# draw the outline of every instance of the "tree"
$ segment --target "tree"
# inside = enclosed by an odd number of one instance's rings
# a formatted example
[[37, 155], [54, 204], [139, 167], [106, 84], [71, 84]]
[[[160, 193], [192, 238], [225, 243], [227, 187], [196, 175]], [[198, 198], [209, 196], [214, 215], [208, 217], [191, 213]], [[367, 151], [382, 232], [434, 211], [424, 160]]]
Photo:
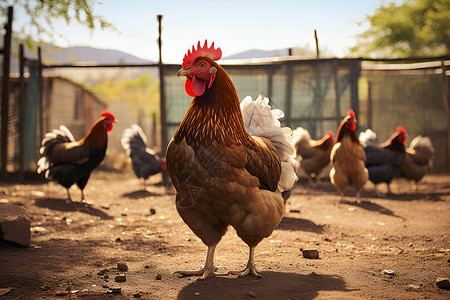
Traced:
[[366, 16], [365, 21], [369, 22], [370, 28], [357, 36], [357, 43], [355, 47], [351, 48], [351, 53], [355, 55], [366, 57], [407, 57], [430, 56], [446, 56], [450, 55], [450, 0], [405, 0], [403, 4], [397, 5], [392, 2], [386, 5], [382, 5], [377, 9], [373, 15]]
[[16, 12], [23, 12], [28, 19], [21, 27], [14, 26], [14, 32], [16, 39], [22, 40], [28, 45], [34, 42], [39, 42], [45, 39], [51, 40], [55, 35], [59, 35], [57, 31], [54, 27], [53, 22], [58, 19], [64, 19], [68, 26], [75, 22], [84, 26], [93, 31], [97, 28], [106, 29], [106, 28], [115, 29], [113, 25], [108, 22], [101, 16], [95, 15], [93, 10], [98, 1], [90, 0], [9, 0], [0, 0], [0, 4], [2, 23], [6, 22], [7, 6], [13, 6]]

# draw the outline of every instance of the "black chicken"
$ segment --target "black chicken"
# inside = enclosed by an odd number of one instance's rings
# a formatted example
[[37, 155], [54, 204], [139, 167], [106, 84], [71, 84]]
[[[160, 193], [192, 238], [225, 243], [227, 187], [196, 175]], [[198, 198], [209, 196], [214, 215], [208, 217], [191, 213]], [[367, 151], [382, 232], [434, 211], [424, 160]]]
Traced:
[[378, 144], [375, 132], [369, 129], [365, 132], [361, 132], [359, 138], [360, 142], [363, 147], [367, 157], [366, 166], [369, 172], [369, 180], [375, 184], [375, 188], [378, 183], [385, 182], [388, 188], [388, 193], [391, 193], [390, 186], [392, 179], [396, 176], [399, 169], [405, 160], [406, 152], [404, 144], [406, 140], [407, 134], [406, 130], [402, 127], [398, 127], [395, 132], [387, 141], [382, 144]]
[[146, 180], [152, 175], [166, 171], [166, 167], [165, 160], [161, 159], [155, 151], [147, 146], [147, 139], [143, 131], [138, 125], [134, 124], [131, 128], [125, 129], [122, 135], [121, 143], [127, 154], [130, 158], [132, 163], [132, 168], [136, 176], [143, 181], [145, 188]]

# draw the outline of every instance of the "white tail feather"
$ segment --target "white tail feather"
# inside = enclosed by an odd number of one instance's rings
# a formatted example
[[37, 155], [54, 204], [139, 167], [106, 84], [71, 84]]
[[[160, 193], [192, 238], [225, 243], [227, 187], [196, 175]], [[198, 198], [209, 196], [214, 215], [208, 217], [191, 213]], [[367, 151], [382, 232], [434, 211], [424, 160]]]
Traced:
[[294, 168], [297, 163], [294, 157], [294, 149], [292, 145], [292, 130], [286, 126], [282, 128], [279, 119], [285, 116], [282, 110], [276, 109], [271, 109], [268, 98], [263, 99], [260, 94], [254, 102], [250, 96], [245, 97], [241, 103], [241, 109], [246, 130], [250, 135], [262, 137], [269, 139], [276, 149], [281, 160], [282, 170], [281, 177], [278, 183], [278, 189], [282, 192], [291, 189], [297, 180], [297, 177]]
[[368, 129], [364, 132], [361, 132], [359, 136], [359, 140], [362, 146], [364, 147], [370, 144], [376, 145], [378, 144], [377, 137], [376, 133], [370, 129]]

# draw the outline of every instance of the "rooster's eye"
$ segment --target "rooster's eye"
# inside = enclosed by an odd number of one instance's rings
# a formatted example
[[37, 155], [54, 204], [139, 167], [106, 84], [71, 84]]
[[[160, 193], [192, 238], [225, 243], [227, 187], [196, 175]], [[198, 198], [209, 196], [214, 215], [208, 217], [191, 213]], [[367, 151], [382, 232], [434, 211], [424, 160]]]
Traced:
[[206, 67], [206, 63], [203, 62], [199, 64], [200, 69], [201, 68], [205, 68]]

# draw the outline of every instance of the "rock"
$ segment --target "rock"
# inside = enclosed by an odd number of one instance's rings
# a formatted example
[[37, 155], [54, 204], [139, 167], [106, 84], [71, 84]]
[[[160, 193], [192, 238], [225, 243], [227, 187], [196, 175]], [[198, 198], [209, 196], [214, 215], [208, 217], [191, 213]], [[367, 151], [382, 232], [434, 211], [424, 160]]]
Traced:
[[300, 250], [302, 253], [304, 258], [311, 259], [319, 259], [319, 254], [318, 250], [314, 249], [312, 250], [308, 250], [300, 249]]
[[132, 297], [136, 298], [140, 298], [141, 296], [141, 294], [139, 292], [132, 295], [134, 296]]
[[158, 272], [155, 278], [157, 280], [161, 280], [162, 279], [162, 275], [159, 273]]
[[411, 291], [418, 290], [422, 287], [420, 286], [422, 285], [410, 284], [407, 286], [407, 290]]
[[66, 296], [70, 293], [67, 291], [58, 291], [54, 294], [59, 297]]
[[152, 208], [150, 210], [150, 214], [152, 215], [156, 214], [156, 210]]
[[104, 269], [100, 271], [97, 273], [97, 275], [102, 276], [109, 271], [107, 270], [109, 269]]
[[22, 246], [29, 246], [31, 237], [30, 227], [31, 221], [27, 216], [24, 208], [20, 206], [12, 205], [10, 204], [0, 203], [0, 236], [3, 240], [21, 245]]
[[128, 271], [128, 266], [124, 263], [118, 263], [117, 266], [118, 270], [124, 272]]
[[256, 298], [256, 294], [252, 291], [249, 291], [245, 294], [248, 294], [246, 295], [252, 298]]
[[116, 288], [111, 288], [111, 292], [115, 294], [120, 294], [122, 292], [120, 287]]
[[448, 278], [437, 278], [436, 280], [436, 284], [439, 288], [449, 290], [450, 288], [450, 282]]
[[126, 282], [126, 276], [124, 275], [119, 275], [115, 277], [115, 282]]
[[388, 275], [392, 276], [396, 275], [395, 271], [391, 270], [388, 270], [386, 269], [382, 271], [382, 273]]

